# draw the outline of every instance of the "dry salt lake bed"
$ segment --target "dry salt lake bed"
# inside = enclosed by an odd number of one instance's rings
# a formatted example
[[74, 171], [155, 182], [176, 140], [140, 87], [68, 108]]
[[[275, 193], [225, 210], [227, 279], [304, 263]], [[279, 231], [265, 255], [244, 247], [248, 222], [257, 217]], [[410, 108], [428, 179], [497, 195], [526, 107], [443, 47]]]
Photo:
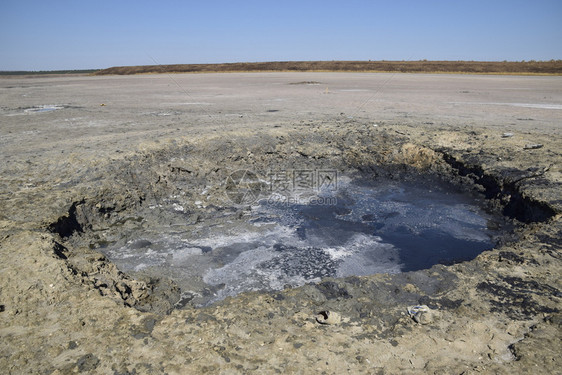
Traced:
[[8, 373], [322, 373], [556, 373], [561, 347], [560, 217], [562, 77], [347, 73], [220, 73], [91, 77], [87, 76], [0, 78], [0, 244], [1, 248], [0, 295], [0, 366]]

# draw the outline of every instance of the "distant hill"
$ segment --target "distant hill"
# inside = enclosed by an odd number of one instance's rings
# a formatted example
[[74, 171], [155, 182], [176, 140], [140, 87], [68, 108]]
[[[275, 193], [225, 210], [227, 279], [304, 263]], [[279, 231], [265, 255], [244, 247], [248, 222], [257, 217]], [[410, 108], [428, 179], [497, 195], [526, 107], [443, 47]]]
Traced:
[[232, 63], [212, 64], [187, 64], [132, 66], [113, 67], [95, 72], [94, 75], [123, 75], [157, 73], [193, 73], [216, 72], [257, 72], [278, 71], [311, 72], [318, 71], [341, 72], [393, 72], [416, 73], [459, 73], [482, 74], [529, 74], [562, 75], [562, 60], [540, 61], [504, 62], [458, 61], [427, 61], [304, 61]]

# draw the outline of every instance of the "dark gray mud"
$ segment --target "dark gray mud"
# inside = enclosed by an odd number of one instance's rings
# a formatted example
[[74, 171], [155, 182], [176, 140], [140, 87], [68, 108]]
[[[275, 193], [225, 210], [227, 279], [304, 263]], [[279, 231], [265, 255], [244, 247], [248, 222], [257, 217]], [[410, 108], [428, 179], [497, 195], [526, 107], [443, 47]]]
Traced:
[[451, 264], [473, 259], [482, 251], [492, 249], [498, 242], [511, 234], [512, 223], [496, 213], [486, 212], [484, 198], [463, 192], [452, 184], [426, 179], [406, 183], [388, 179], [374, 182], [364, 178], [361, 183], [340, 177], [338, 187], [317, 192], [302, 189], [289, 195], [271, 194], [254, 202], [242, 217], [216, 215], [197, 225], [211, 225], [204, 234], [183, 233], [174, 231], [149, 235], [141, 231], [126, 240], [124, 245], [111, 244], [99, 249], [124, 272], [172, 278], [183, 291], [182, 306], [188, 298], [191, 304], [204, 305], [247, 291], [269, 291], [319, 282], [326, 277], [364, 276], [379, 273], [396, 273], [427, 269], [436, 264]]

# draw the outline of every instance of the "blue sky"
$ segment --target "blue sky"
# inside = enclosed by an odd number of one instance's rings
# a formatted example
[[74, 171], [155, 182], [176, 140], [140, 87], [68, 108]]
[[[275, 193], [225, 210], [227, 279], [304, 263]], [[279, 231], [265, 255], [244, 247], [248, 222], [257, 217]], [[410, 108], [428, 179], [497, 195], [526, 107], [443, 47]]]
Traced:
[[101, 68], [124, 65], [258, 61], [313, 60], [539, 60], [562, 59], [562, 0], [510, 1], [444, 1], [401, 0], [367, 1], [294, 1], [290, 0], [232, 1], [205, 0], [193, 1], [90, 1], [0, 0], [0, 70], [40, 70]]

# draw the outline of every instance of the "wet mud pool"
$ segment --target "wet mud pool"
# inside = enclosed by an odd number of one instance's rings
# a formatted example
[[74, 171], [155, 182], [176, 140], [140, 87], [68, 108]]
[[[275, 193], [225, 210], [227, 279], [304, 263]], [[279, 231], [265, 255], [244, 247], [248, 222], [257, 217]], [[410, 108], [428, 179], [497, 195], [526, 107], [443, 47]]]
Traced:
[[513, 226], [510, 220], [485, 208], [485, 199], [480, 195], [464, 192], [457, 186], [430, 177], [407, 182], [389, 180], [371, 181], [366, 178], [354, 180], [342, 176], [326, 189], [294, 191], [283, 194], [269, 191], [264, 198], [256, 199], [250, 209], [240, 218], [230, 217], [225, 220], [208, 220], [189, 233], [161, 233], [149, 235], [137, 233], [122, 246], [105, 246], [99, 249], [124, 272], [146, 274], [156, 277], [169, 277], [182, 289], [182, 298], [175, 306], [182, 307], [186, 304], [201, 306], [247, 291], [271, 291], [318, 282], [327, 277], [338, 278], [386, 273], [392, 274], [430, 268], [436, 264], [452, 264], [472, 259], [485, 250], [491, 249]]

